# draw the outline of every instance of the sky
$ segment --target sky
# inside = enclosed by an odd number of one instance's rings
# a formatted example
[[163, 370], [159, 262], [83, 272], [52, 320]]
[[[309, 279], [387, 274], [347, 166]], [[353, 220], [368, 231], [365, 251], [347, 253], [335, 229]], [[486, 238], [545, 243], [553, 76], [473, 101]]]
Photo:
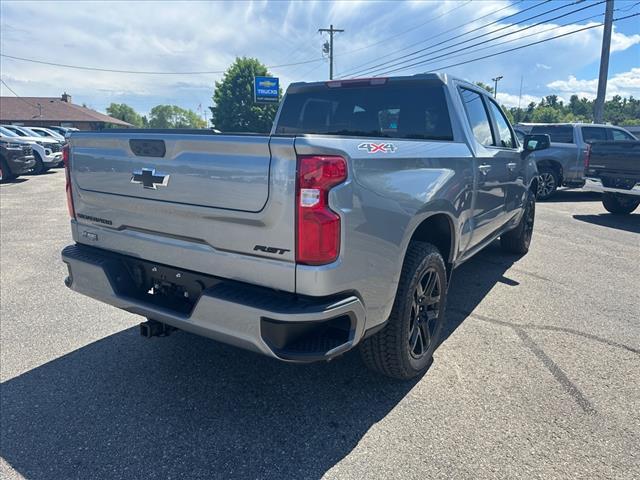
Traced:
[[[329, 65], [321, 50], [328, 37], [317, 30], [333, 26], [345, 31], [335, 35], [335, 76], [411, 75], [437, 69], [469, 80], [492, 84], [492, 77], [503, 76], [498, 86], [498, 99], [507, 106], [525, 105], [553, 93], [566, 100], [573, 94], [594, 99], [596, 92], [603, 27], [597, 27], [522, 49], [473, 62], [467, 61], [603, 22], [605, 4], [597, 0], [527, 0], [339, 1], [266, 1], [203, 2], [173, 1], [31, 2], [4, 0], [0, 2], [0, 53], [45, 62], [114, 70], [168, 72], [179, 74], [132, 74], [73, 69], [0, 57], [0, 77], [19, 96], [59, 96], [65, 91], [72, 95], [73, 102], [103, 111], [111, 103], [127, 103], [143, 114], [158, 104], [173, 104], [203, 112], [210, 104], [215, 82], [223, 73], [188, 74], [184, 72], [223, 72], [238, 56], [257, 57], [285, 87], [291, 82], [328, 80]], [[614, 23], [607, 94], [640, 97], [640, 16]], [[640, 12], [639, 0], [615, 0], [615, 18]], [[15, 95], [2, 83], [0, 91], [3, 96]]]

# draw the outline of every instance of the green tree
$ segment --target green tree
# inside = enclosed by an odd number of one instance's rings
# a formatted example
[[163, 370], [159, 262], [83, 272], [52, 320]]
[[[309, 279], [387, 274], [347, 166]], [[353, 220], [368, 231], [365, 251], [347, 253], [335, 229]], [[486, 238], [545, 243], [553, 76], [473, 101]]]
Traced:
[[475, 85], [484, 89], [488, 92], [492, 94], [493, 94], [494, 90], [492, 87], [484, 83], [479, 81], [480, 82], [475, 82]]
[[[565, 122], [569, 123], [576, 122], [588, 123], [593, 122], [594, 101], [586, 98], [580, 98], [576, 95], [572, 95], [566, 105], [557, 95], [553, 94], [541, 98], [539, 103], [531, 102], [524, 108], [502, 108], [513, 123], [528, 123], [533, 122], [548, 123]], [[616, 125], [640, 125], [640, 101], [632, 96], [625, 98], [615, 94], [610, 100], [605, 101], [604, 112], [604, 122]], [[475, 82], [476, 85], [492, 93], [493, 89], [488, 85], [482, 82]]]
[[212, 113], [212, 125], [223, 131], [252, 132], [262, 133], [269, 132], [277, 111], [278, 105], [255, 103], [253, 96], [254, 76], [270, 76], [266, 67], [256, 59], [243, 57], [237, 59], [226, 71], [221, 81], [215, 83], [213, 98], [213, 105], [210, 109]]
[[206, 123], [198, 114], [191, 110], [186, 109], [173, 105], [156, 105], [150, 112], [149, 120], [148, 124], [150, 128], [170, 129], [183, 128], [206, 128]]
[[554, 123], [562, 121], [562, 115], [559, 110], [548, 105], [540, 106], [534, 110], [531, 121], [537, 123]]
[[516, 123], [516, 118], [515, 120], [514, 114], [510, 109], [503, 105], [501, 107], [503, 111], [507, 117], [510, 123], [512, 124]]
[[145, 118], [136, 112], [133, 108], [126, 104], [111, 103], [107, 108], [106, 113], [110, 116], [122, 120], [131, 124], [137, 127], [145, 127]]

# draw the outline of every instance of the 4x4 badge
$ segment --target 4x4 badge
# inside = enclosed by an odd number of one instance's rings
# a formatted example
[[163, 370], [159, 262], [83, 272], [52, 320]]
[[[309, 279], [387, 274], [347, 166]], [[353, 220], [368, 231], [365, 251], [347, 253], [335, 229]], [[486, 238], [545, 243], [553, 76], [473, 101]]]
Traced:
[[170, 176], [156, 171], [155, 169], [142, 168], [141, 170], [134, 171], [131, 178], [131, 183], [142, 184], [144, 188], [153, 189], [157, 189], [158, 186], [167, 186]]
[[379, 152], [384, 153], [394, 153], [397, 149], [396, 145], [392, 143], [360, 143], [357, 148], [360, 150], [366, 151], [369, 153], [375, 153]]

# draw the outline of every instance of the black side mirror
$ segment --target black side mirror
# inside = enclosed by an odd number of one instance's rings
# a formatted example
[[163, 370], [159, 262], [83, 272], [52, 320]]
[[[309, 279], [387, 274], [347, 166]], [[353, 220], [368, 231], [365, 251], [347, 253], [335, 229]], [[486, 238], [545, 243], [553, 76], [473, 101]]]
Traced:
[[523, 140], [524, 150], [529, 151], [536, 151], [546, 149], [550, 147], [551, 140], [549, 134], [535, 134], [531, 135], [525, 135]]

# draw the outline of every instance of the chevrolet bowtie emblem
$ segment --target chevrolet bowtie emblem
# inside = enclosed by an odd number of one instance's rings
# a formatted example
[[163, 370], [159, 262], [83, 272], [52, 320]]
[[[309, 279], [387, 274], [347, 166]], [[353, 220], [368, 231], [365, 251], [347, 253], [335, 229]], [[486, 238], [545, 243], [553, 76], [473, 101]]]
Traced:
[[142, 184], [144, 188], [153, 189], [157, 189], [158, 186], [167, 186], [170, 176], [162, 173], [158, 172], [154, 169], [142, 168], [144, 169], [138, 170], [133, 172], [131, 179], [131, 183]]

